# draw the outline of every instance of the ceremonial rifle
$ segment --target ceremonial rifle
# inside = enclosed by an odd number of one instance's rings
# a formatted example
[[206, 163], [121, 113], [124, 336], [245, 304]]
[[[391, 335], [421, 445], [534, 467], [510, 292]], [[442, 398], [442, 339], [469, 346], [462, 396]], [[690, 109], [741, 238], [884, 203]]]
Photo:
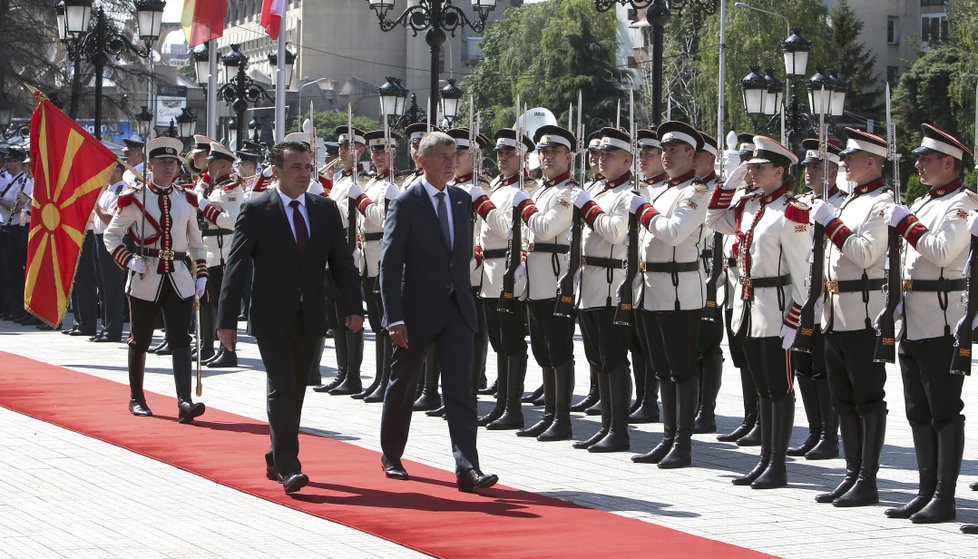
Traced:
[[[886, 280], [885, 284], [886, 304], [877, 324], [877, 337], [874, 352], [874, 362], [894, 363], [896, 354], [895, 341], [895, 319], [894, 315], [902, 297], [900, 244], [901, 240], [898, 230], [892, 224], [888, 230], [888, 254], [886, 262]], [[888, 157], [892, 164], [893, 197], [895, 204], [901, 204], [901, 188], [899, 164], [900, 157], [896, 145], [896, 131], [891, 112], [891, 101], [889, 84], [886, 84], [885, 95], [886, 106]]]
[[[974, 332], [973, 326], [975, 318], [978, 314], [978, 281], [973, 281], [975, 271], [978, 267], [978, 236], [971, 235], [971, 248], [966, 268], [968, 279], [967, 303], [965, 316], [959, 325], [955, 334], [955, 349], [950, 370], [951, 374], [966, 375], [970, 376], [972, 363], [972, 348]], [[975, 168], [978, 169], [978, 112], [976, 112], [975, 121], [975, 149], [974, 154], [976, 158]], [[976, 111], [978, 111], [978, 85], [976, 85]]]
[[[712, 246], [710, 250], [710, 266], [708, 280], [706, 286], [706, 298], [701, 319], [712, 323], [721, 320], [720, 309], [717, 299], [718, 283], [720, 275], [723, 270], [724, 257], [723, 250], [723, 234], [715, 231], [712, 237]], [[720, 172], [715, 188], [724, 183], [726, 178], [726, 161], [719, 158], [725, 152], [718, 147], [718, 157]], [[722, 102], [718, 104], [717, 135], [718, 144], [724, 137], [723, 132], [723, 106]], [[719, 98], [723, 99], [722, 90], [723, 79], [721, 73], [721, 94]], [[721, 51], [721, 59], [725, 56]], [[726, 47], [721, 46], [722, 50]]]
[[[353, 254], [357, 249], [357, 239], [356, 220], [357, 208], [355, 202], [347, 197], [347, 239], [349, 248]], [[348, 103], [348, 147], [352, 161], [352, 179], [355, 184], [359, 184], [358, 169], [358, 158], [356, 148], [355, 135], [353, 131], [352, 105]]]
[[[618, 288], [617, 297], [618, 301], [613, 319], [615, 325], [630, 326], [633, 320], [634, 282], [639, 270], [639, 227], [637, 214], [629, 211], [627, 238], [626, 272], [624, 281]], [[629, 89], [629, 110], [630, 138], [632, 158], [631, 167], [633, 190], [638, 191], [637, 158], [635, 154], [635, 145], [634, 138], [636, 132], [634, 118], [634, 90]]]
[[[497, 307], [498, 312], [514, 313], [515, 295], [515, 275], [522, 261], [522, 229], [521, 216], [518, 207], [514, 206], [512, 210], [512, 222], [509, 247], [507, 253], [507, 266], [503, 276], [503, 287]], [[516, 155], [518, 162], [518, 180], [519, 190], [523, 191], [524, 183], [523, 172], [524, 172], [522, 132], [522, 125], [519, 107], [519, 98], [517, 95], [516, 108], [516, 122], [514, 127], [516, 142]]]
[[[575, 278], [580, 267], [580, 257], [582, 238], [583, 221], [582, 212], [574, 205], [573, 210], [568, 270], [558, 280], [558, 289], [554, 312], [555, 316], [567, 318], [572, 318], [576, 299], [575, 294]], [[582, 116], [581, 92], [579, 91], [578, 100], [577, 123], [577, 154], [582, 156], [580, 168], [582, 174], [580, 184], [583, 185], [583, 173], [586, 165], [583, 159], [584, 150], [582, 146], [584, 142], [584, 131]]]
[[[815, 221], [813, 228], [813, 242], [812, 246], [808, 296], [800, 311], [799, 323], [791, 349], [793, 353], [791, 362], [794, 370], [803, 376], [811, 377], [813, 373], [813, 358], [815, 314], [819, 300], [824, 296], [824, 225]], [[825, 120], [825, 89], [823, 85], [820, 98], [822, 104], [819, 117], [819, 157], [822, 163], [821, 194], [813, 191], [813, 198], [824, 198], [828, 188], [827, 127]]]

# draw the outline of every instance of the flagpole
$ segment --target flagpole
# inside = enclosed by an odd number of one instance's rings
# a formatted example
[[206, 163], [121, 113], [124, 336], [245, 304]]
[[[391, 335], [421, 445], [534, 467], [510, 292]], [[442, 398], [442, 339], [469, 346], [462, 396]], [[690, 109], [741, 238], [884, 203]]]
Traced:
[[285, 134], [286, 81], [285, 81], [287, 65], [286, 62], [286, 20], [287, 10], [283, 1], [283, 6], [279, 24], [279, 30], [277, 52], [275, 95], [275, 142], [281, 141]]
[[206, 94], [206, 133], [209, 138], [217, 138], [217, 88], [217, 42], [211, 39], [208, 46], [208, 84]]

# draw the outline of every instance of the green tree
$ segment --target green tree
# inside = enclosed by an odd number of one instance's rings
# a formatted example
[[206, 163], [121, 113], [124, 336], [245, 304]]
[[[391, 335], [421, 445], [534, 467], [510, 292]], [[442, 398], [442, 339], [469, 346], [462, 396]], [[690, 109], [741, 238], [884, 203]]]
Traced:
[[883, 112], [883, 87], [878, 75], [874, 71], [877, 57], [860, 39], [864, 25], [849, 5], [848, 0], [839, 0], [833, 8], [831, 15], [833, 45], [835, 49], [832, 65], [838, 71], [837, 75], [848, 81], [849, 88], [846, 99], [847, 110], [861, 114], [878, 115]]
[[[568, 107], [577, 100], [578, 90], [583, 93], [584, 123], [613, 120], [618, 100], [622, 98], [627, 72], [615, 66], [616, 44], [614, 16], [610, 13], [600, 14], [594, 10], [593, 0], [551, 0], [545, 3], [529, 4], [516, 8], [508, 8], [505, 17], [488, 28], [480, 45], [484, 59], [464, 81], [464, 88], [473, 94], [475, 103], [481, 114], [484, 130], [511, 126], [515, 118], [514, 110], [517, 96], [521, 104], [546, 107], [552, 110], [561, 122], [566, 123]], [[593, 131], [596, 124], [587, 127]]]

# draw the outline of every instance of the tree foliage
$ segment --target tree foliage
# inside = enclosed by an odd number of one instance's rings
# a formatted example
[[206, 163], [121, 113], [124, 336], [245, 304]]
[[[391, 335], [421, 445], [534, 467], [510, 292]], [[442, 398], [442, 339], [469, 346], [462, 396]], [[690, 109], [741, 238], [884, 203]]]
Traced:
[[568, 107], [577, 100], [578, 90], [583, 93], [584, 121], [589, 130], [593, 130], [599, 121], [612, 121], [628, 74], [616, 66], [615, 21], [612, 13], [598, 14], [591, 0], [551, 0], [545, 3], [529, 4], [507, 10], [506, 16], [487, 29], [480, 46], [485, 58], [463, 82], [463, 87], [474, 96], [474, 102], [482, 117], [483, 129], [511, 126], [515, 119], [514, 110], [517, 96], [527, 107], [544, 106], [554, 112], [560, 122], [566, 123]]

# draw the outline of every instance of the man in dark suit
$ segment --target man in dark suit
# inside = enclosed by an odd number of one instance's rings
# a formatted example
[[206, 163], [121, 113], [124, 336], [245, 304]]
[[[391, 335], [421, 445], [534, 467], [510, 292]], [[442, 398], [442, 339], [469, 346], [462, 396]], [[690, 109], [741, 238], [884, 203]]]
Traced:
[[359, 282], [351, 254], [347, 248], [339, 213], [333, 200], [306, 193], [315, 171], [309, 146], [295, 141], [275, 145], [271, 153], [272, 170], [277, 181], [275, 187], [253, 198], [241, 207], [230, 249], [220, 297], [218, 334], [225, 347], [235, 347], [237, 318], [249, 263], [253, 261], [253, 283], [250, 322], [268, 378], [267, 407], [272, 447], [266, 455], [266, 477], [282, 482], [286, 493], [292, 493], [309, 484], [298, 459], [298, 431], [306, 383], [310, 370], [319, 367], [327, 328], [324, 288], [326, 263], [333, 274], [346, 326], [353, 333], [362, 329], [363, 319]]
[[394, 347], [391, 366], [391, 382], [386, 393], [381, 426], [382, 466], [388, 478], [407, 480], [408, 475], [401, 461], [408, 436], [414, 397], [425, 353], [434, 343], [442, 376], [443, 394], [456, 468], [459, 491], [472, 492], [495, 485], [499, 478], [481, 473], [476, 445], [477, 419], [476, 401], [470, 378], [477, 316], [469, 279], [472, 244], [472, 199], [468, 193], [447, 183], [454, 177], [455, 141], [447, 134], [432, 131], [423, 138], [419, 147], [419, 160], [424, 176], [391, 202], [385, 224], [381, 257], [380, 282], [385, 315], [383, 324], [389, 331]]

